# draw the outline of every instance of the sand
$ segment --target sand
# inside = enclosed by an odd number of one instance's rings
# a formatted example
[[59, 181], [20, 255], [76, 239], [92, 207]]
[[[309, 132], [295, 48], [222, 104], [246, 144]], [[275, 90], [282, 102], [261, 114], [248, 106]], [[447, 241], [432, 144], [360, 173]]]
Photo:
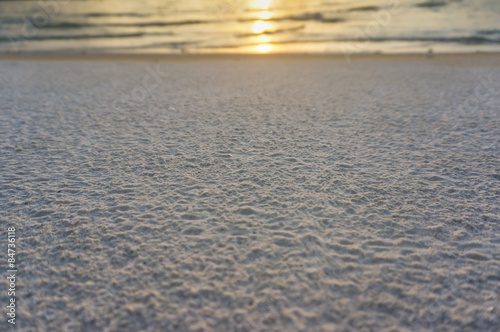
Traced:
[[[1, 258], [5, 262], [7, 226], [17, 227], [17, 328], [21, 331], [379, 331], [432, 330], [497, 331], [500, 326], [500, 61], [497, 55], [355, 57], [349, 64], [341, 57], [316, 56], [222, 57], [79, 57], [7, 56], [0, 63], [0, 154]], [[6, 313], [7, 281], [2, 272], [0, 302]]]

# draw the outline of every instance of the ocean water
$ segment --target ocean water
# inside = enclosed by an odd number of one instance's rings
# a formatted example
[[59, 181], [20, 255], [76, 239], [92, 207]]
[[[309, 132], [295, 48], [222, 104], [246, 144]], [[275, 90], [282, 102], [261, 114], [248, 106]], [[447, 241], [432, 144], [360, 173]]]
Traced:
[[139, 0], [118, 1], [114, 0], [87, 1], [40, 0], [36, 1], [0, 1], [0, 52], [110, 52], [171, 53], [264, 53], [279, 52], [302, 53], [394, 53], [417, 52], [468, 52], [500, 50], [500, 1], [494, 0], [317, 0]]

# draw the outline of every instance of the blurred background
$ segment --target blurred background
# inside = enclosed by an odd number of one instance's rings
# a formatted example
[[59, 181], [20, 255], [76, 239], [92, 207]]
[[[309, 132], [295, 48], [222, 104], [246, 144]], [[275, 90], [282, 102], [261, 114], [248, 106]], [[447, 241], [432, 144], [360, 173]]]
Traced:
[[23, 1], [0, 1], [0, 52], [118, 53], [361, 53], [465, 52], [477, 52], [500, 51], [500, 1], [496, 0], [215, 0], [53, 0]]

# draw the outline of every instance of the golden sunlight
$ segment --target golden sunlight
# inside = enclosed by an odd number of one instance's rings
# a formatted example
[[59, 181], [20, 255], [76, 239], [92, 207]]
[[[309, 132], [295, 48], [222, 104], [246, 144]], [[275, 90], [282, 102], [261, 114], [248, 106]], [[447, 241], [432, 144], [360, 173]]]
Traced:
[[264, 10], [269, 8], [271, 1], [272, 0], [254, 0], [252, 4], [253, 7], [256, 8]]
[[271, 18], [272, 17], [272, 13], [268, 11], [262, 11], [257, 14], [257, 17], [263, 20], [266, 20]]
[[260, 20], [256, 20], [253, 24], [251, 28], [252, 33], [256, 35], [256, 40], [259, 44], [255, 46], [255, 51], [259, 53], [267, 53], [271, 52], [274, 48], [271, 43], [271, 37], [264, 34], [274, 31], [274, 25], [268, 21], [274, 15], [268, 10], [272, 0], [254, 0], [252, 3], [252, 7], [258, 10], [256, 17]]
[[252, 32], [256, 34], [262, 34], [260, 33], [268, 32], [273, 30], [273, 26], [270, 22], [262, 21], [255, 21], [252, 27]]
[[270, 44], [261, 44], [256, 46], [256, 50], [260, 53], [266, 53], [270, 52], [273, 48], [274, 47]]
[[256, 36], [255, 37], [255, 42], [259, 43], [260, 44], [270, 43], [271, 41], [271, 37], [267, 35], [261, 34]]

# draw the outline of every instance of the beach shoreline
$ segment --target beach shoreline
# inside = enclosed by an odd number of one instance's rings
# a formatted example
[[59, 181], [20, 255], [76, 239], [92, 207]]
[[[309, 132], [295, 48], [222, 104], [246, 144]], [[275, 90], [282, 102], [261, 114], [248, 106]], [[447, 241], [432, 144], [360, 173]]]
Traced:
[[483, 52], [485, 53], [451, 53], [429, 54], [416, 53], [400, 54], [354, 54], [347, 57], [342, 54], [301, 54], [297, 53], [245, 54], [233, 53], [235, 54], [168, 54], [104, 53], [87, 54], [65, 53], [0, 53], [0, 61], [4, 62], [21, 61], [48, 61], [55, 62], [59, 61], [92, 62], [167, 62], [200, 61], [272, 61], [295, 60], [308, 60], [312, 61], [316, 60], [349, 61], [374, 61], [378, 60], [387, 61], [408, 61], [433, 60], [437, 62], [443, 62], [452, 65], [464, 64], [470, 62], [477, 64], [496, 65], [500, 62], [500, 53], [490, 52], [492, 53]]

